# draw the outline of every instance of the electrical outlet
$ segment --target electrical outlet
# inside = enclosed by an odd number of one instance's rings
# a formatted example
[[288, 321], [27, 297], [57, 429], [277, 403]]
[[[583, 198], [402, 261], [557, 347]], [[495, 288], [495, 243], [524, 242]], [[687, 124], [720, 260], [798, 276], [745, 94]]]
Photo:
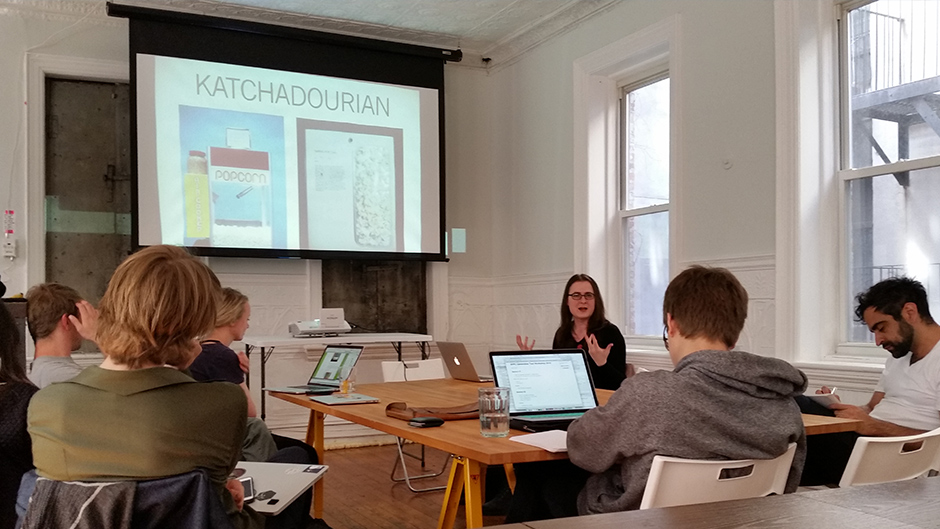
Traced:
[[17, 245], [15, 239], [3, 239], [3, 257], [13, 259], [17, 257]]

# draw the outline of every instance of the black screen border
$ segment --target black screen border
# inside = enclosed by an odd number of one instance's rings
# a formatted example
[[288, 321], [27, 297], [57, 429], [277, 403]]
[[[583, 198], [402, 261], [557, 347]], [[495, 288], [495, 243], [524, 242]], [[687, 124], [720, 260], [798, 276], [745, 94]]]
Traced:
[[355, 259], [447, 261], [445, 221], [446, 217], [445, 190], [444, 61], [461, 61], [462, 51], [427, 47], [212, 16], [125, 5], [107, 2], [107, 15], [129, 19], [130, 112], [130, 126], [135, 139], [131, 144], [131, 192], [132, 196], [131, 243], [135, 250], [142, 248], [139, 241], [139, 216], [137, 126], [137, 84], [136, 55], [141, 54], [174, 57], [410, 86], [438, 89], [439, 119], [439, 246], [439, 253], [403, 252], [370, 252], [303, 249], [265, 249], [185, 246], [193, 255], [215, 257], [249, 257], [303, 259]]

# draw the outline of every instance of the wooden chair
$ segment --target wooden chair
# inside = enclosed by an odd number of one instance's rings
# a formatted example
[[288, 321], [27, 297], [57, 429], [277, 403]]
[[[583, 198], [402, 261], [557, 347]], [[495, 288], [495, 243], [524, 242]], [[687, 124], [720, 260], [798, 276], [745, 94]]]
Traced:
[[918, 435], [894, 437], [858, 437], [839, 484], [840, 487], [856, 485], [893, 482], [916, 478], [940, 466], [940, 428]]
[[783, 494], [790, 468], [796, 449], [796, 443], [790, 443], [786, 452], [777, 458], [766, 460], [736, 460], [726, 461], [685, 459], [665, 456], [655, 456], [640, 507], [644, 509], [704, 503], [765, 496], [772, 493]]

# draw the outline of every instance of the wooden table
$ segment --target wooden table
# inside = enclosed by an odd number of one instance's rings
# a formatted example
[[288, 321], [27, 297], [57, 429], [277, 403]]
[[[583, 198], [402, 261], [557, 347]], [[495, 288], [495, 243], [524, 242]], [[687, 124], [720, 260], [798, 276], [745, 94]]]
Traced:
[[499, 527], [541, 529], [564, 529], [575, 527], [582, 529], [620, 529], [626, 527], [642, 527], [648, 529], [701, 528], [705, 529], [743, 527], [802, 529], [900, 529], [933, 528], [940, 526], [940, 478], [923, 478], [895, 483], [859, 486], [732, 501], [616, 513], [514, 524]]
[[[358, 385], [357, 392], [379, 398], [380, 403], [337, 406], [329, 406], [312, 401], [305, 395], [294, 395], [272, 392], [271, 396], [311, 409], [306, 442], [315, 447], [320, 457], [320, 463], [324, 464], [324, 416], [331, 415], [455, 455], [453, 461], [438, 524], [439, 529], [451, 528], [455, 520], [461, 494], [464, 494], [467, 528], [482, 527], [482, 485], [480, 474], [482, 466], [566, 459], [566, 453], [552, 453], [520, 443], [510, 441], [510, 437], [525, 434], [511, 429], [509, 438], [485, 438], [480, 435], [478, 420], [449, 421], [438, 428], [412, 428], [404, 421], [385, 416], [385, 408], [390, 402], [402, 401], [413, 407], [446, 407], [462, 405], [476, 401], [478, 388], [491, 386], [493, 383], [477, 383], [446, 379], [409, 382], [397, 382]], [[852, 420], [818, 416], [803, 415], [808, 434], [830, 433], [853, 430], [861, 422]], [[314, 512], [317, 517], [322, 517], [324, 478], [315, 484]], [[600, 404], [605, 404], [613, 392], [608, 390], [596, 390]]]
[[807, 435], [813, 435], [854, 431], [861, 425], [861, 421], [854, 419], [847, 419], [817, 415], [803, 414], [802, 416], [804, 425]]

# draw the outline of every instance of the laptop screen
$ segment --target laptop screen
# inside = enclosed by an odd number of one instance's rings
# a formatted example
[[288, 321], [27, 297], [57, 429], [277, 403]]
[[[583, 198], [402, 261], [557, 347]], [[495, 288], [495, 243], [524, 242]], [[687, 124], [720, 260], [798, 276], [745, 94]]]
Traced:
[[346, 346], [328, 345], [325, 350], [307, 384], [312, 384], [333, 383], [337, 384], [341, 382], [342, 368], [346, 366], [355, 366], [363, 349], [363, 346]]
[[532, 413], [586, 410], [596, 407], [597, 401], [586, 357], [582, 350], [553, 350], [549, 351], [507, 352], [492, 352], [490, 354], [496, 386], [510, 388], [510, 415]]

